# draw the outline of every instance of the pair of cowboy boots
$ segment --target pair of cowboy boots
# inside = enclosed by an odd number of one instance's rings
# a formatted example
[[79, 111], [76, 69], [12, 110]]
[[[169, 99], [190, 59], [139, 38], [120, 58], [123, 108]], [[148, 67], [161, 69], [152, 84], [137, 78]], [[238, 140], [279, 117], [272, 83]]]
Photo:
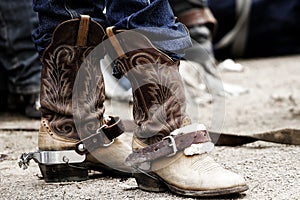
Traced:
[[[42, 173], [46, 181], [50, 182], [65, 181], [78, 181], [88, 179], [88, 169], [94, 169], [119, 175], [127, 175], [132, 173], [141, 189], [149, 191], [164, 191], [168, 189], [178, 194], [194, 196], [212, 196], [245, 191], [247, 187], [242, 177], [223, 168], [212, 160], [206, 153], [212, 146], [208, 133], [201, 125], [191, 123], [185, 112], [185, 101], [183, 85], [178, 71], [179, 61], [174, 61], [164, 53], [153, 46], [151, 42], [142, 34], [135, 31], [123, 30], [116, 30], [109, 28], [105, 31], [102, 27], [87, 16], [82, 15], [80, 19], [74, 19], [64, 22], [57, 27], [53, 34], [52, 42], [44, 52], [42, 57], [41, 108], [42, 118], [39, 136], [39, 151], [48, 153], [49, 157], [45, 162], [39, 164]], [[114, 61], [117, 70], [131, 81], [133, 96], [133, 113], [135, 124], [133, 143], [129, 144], [123, 140], [121, 134], [124, 128], [119, 118], [111, 116], [104, 117], [104, 84], [99, 63], [106, 52]]]

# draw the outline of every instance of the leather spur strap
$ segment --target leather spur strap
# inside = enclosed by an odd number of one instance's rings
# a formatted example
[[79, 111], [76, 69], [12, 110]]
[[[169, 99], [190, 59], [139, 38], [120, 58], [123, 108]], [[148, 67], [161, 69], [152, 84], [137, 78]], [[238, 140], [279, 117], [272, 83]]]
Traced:
[[205, 130], [199, 130], [201, 131], [196, 131], [192, 132], [179, 134], [175, 136], [170, 135], [164, 138], [159, 142], [148, 146], [132, 153], [133, 154], [130, 154], [126, 160], [126, 164], [130, 166], [137, 166], [142, 163], [145, 162], [150, 162], [162, 157], [169, 157], [176, 154], [177, 151], [181, 151], [190, 146], [194, 144], [202, 143], [211, 141], [211, 140], [207, 131]]
[[113, 144], [115, 138], [119, 136], [124, 132], [125, 128], [120, 118], [118, 117], [114, 117], [110, 116], [110, 120], [105, 124], [101, 127], [97, 129], [96, 133], [85, 138], [80, 141], [76, 144], [76, 152], [80, 154], [85, 154], [94, 150], [101, 147], [107, 147]]

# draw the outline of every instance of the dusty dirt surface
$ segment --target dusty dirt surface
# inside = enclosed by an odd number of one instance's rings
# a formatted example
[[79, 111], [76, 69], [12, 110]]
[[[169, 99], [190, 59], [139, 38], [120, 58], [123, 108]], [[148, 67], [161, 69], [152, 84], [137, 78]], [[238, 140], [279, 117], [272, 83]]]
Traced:
[[[194, 119], [206, 124], [209, 129], [215, 129], [220, 131], [247, 134], [282, 128], [300, 128], [300, 56], [284, 57], [237, 61], [245, 67], [245, 71], [241, 73], [222, 72], [222, 80], [231, 83], [237, 84], [249, 89], [249, 93], [239, 96], [228, 96], [220, 102], [207, 103], [196, 107], [191, 106], [192, 115]], [[165, 200], [172, 199], [194, 199], [175, 195], [169, 192], [163, 193], [153, 193], [145, 192], [137, 188], [135, 180], [131, 178], [124, 180], [117, 178], [106, 177], [100, 173], [94, 173], [90, 180], [79, 182], [48, 184], [42, 180], [37, 164], [31, 161], [29, 168], [25, 170], [19, 168], [17, 162], [21, 153], [37, 150], [37, 131], [33, 131], [38, 127], [39, 122], [35, 120], [29, 120], [23, 117], [3, 112], [0, 116], [0, 199], [99, 199], [103, 200], [110, 199], [136, 199], [140, 200], [147, 199]], [[218, 199], [242, 199], [246, 200], [261, 199], [300, 199], [300, 146], [278, 144], [259, 141], [249, 144], [236, 147], [216, 147], [212, 155], [219, 163], [244, 176], [249, 186], [249, 190], [240, 195], [226, 196]], [[107, 110], [128, 118], [131, 108], [127, 103], [107, 102]], [[20, 127], [26, 129], [30, 131], [20, 130]]]

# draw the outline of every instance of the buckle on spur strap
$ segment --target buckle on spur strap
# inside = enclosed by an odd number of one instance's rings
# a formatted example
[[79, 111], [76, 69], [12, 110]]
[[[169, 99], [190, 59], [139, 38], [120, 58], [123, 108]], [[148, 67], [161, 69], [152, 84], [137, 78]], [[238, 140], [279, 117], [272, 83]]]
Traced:
[[168, 155], [167, 156], [167, 157], [171, 157], [175, 155], [177, 152], [178, 151], [174, 137], [170, 135], [171, 136], [167, 136], [162, 139], [162, 140], [166, 140], [169, 139], [170, 140], [170, 144], [168, 146], [172, 147], [173, 151], [174, 152]]
[[[107, 126], [109, 125], [105, 124], [104, 125], [97, 129], [96, 134], [101, 134], [106, 136], [106, 135], [103, 130], [105, 127], [109, 127]], [[107, 147], [111, 146], [114, 142], [115, 140], [113, 139], [115, 138], [111, 139], [109, 143], [103, 143], [102, 145], [103, 147]]]

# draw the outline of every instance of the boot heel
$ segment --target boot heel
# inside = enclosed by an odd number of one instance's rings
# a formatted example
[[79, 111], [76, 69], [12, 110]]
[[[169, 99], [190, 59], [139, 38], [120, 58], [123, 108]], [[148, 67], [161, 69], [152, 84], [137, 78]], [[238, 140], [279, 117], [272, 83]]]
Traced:
[[43, 177], [44, 177], [45, 182], [64, 182], [79, 181], [83, 181], [88, 179], [88, 171], [87, 169], [72, 167], [64, 164], [54, 165], [47, 165], [39, 164], [39, 167]]
[[167, 186], [158, 178], [154, 175], [150, 173], [151, 174], [149, 174], [138, 173], [133, 175], [136, 180], [137, 183], [139, 188], [146, 191], [157, 192], [163, 192], [167, 190]]

